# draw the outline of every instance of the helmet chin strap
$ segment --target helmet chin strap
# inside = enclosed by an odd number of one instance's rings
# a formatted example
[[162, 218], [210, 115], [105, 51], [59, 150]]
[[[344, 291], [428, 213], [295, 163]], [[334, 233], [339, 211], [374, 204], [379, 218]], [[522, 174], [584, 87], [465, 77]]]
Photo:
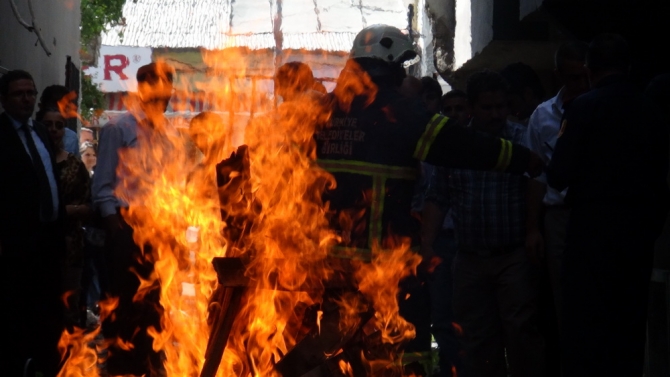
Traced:
[[403, 80], [406, 76], [403, 66], [399, 63], [389, 63], [379, 59], [371, 58], [357, 58], [356, 61], [360, 66], [364, 70], [368, 73], [373, 82], [379, 86], [388, 86], [397, 87], [401, 85]]

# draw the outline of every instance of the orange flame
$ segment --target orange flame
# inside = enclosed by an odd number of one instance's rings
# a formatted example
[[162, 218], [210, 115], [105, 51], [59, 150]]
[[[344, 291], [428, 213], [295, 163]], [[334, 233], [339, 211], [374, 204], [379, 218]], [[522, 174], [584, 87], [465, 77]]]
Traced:
[[415, 334], [414, 326], [399, 315], [398, 295], [400, 281], [411, 274], [415, 274], [417, 268], [422, 258], [408, 249], [410, 245], [406, 244], [398, 248], [388, 251], [373, 251], [373, 259], [371, 263], [361, 265], [356, 274], [359, 289], [369, 300], [376, 311], [375, 318], [378, 328], [381, 332], [383, 343], [400, 344], [405, 340], [414, 338]]
[[343, 374], [350, 377], [354, 377], [353, 374], [353, 370], [350, 364], [347, 362], [343, 360], [340, 360], [338, 364], [339, 368], [342, 373]]
[[[100, 326], [91, 331], [79, 328], [75, 328], [72, 333], [67, 330], [64, 330], [58, 343], [58, 347], [63, 365], [57, 377], [99, 377], [98, 362], [98, 352], [99, 348], [97, 339], [100, 332]], [[100, 319], [101, 321], [109, 317], [118, 304], [118, 299], [107, 299], [100, 302]]]
[[76, 92], [72, 91], [57, 101], [57, 105], [60, 113], [65, 119], [76, 118], [80, 120], [85, 126], [89, 124], [86, 120], [82, 118], [78, 112], [77, 106], [74, 101], [77, 97]]
[[[245, 58], [238, 50], [206, 52], [202, 58], [217, 74], [196, 86], [213, 94], [223, 117], [204, 117], [190, 141], [163, 117], [164, 108], [159, 99], [167, 93], [167, 85], [141, 86], [139, 95], [130, 95], [127, 101], [128, 110], [140, 119], [136, 147], [120, 150], [118, 174], [122, 178], [115, 193], [130, 206], [121, 214], [134, 231], [136, 245], [149, 245], [142, 257], [154, 264], [153, 275], [143, 278], [134, 300], [143, 300], [150, 290], [160, 288], [161, 328], [147, 330], [153, 338], [153, 348], [165, 354], [165, 375], [173, 377], [198, 376], [204, 364], [214, 306], [210, 301], [217, 286], [217, 276], [212, 266], [212, 258], [224, 256], [242, 257], [247, 262], [245, 275], [250, 283], [245, 289], [217, 376], [277, 376], [275, 364], [298, 343], [305, 332], [295, 331], [296, 308], [321, 303], [326, 282], [333, 276], [333, 269], [327, 262], [330, 247], [340, 239], [329, 227], [328, 206], [321, 199], [324, 189], [336, 187], [333, 176], [318, 167], [313, 136], [318, 127], [327, 124], [331, 111], [319, 95], [307, 93], [296, 100], [283, 103], [273, 110], [268, 102], [259, 101], [248, 86]], [[360, 321], [360, 314], [373, 309], [374, 317], [365, 327], [380, 334], [383, 345], [396, 345], [414, 336], [414, 327], [398, 315], [398, 282], [415, 271], [420, 259], [404, 245], [391, 250], [374, 250], [372, 263], [358, 263], [354, 279], [361, 294], [344, 295], [341, 302], [340, 328], [349, 329]], [[248, 189], [222, 190], [216, 187], [217, 163], [235, 149], [242, 129], [249, 154]], [[370, 79], [356, 64], [349, 63], [341, 76], [335, 93], [341, 106], [349, 106], [354, 96], [365, 95], [369, 103], [375, 99], [376, 88]], [[76, 333], [62, 336], [63, 347], [70, 347], [70, 356], [60, 376], [89, 376], [95, 353], [85, 352], [83, 344], [90, 342], [90, 334]], [[367, 362], [371, 376], [397, 362], [400, 355], [393, 352]], [[243, 230], [234, 228], [239, 224], [221, 219], [222, 212], [235, 219], [245, 219]], [[189, 142], [195, 143], [204, 157], [194, 159]], [[251, 103], [262, 103], [251, 120]], [[353, 375], [350, 364], [339, 364], [347, 374]], [[81, 348], [72, 347], [78, 341]]]

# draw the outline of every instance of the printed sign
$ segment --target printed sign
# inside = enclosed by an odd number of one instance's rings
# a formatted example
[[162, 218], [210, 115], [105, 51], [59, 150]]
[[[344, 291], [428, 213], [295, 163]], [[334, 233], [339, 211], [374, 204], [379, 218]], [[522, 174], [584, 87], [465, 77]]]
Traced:
[[103, 45], [100, 49], [98, 63], [98, 67], [88, 67], [85, 71], [86, 74], [91, 76], [94, 83], [101, 85], [101, 90], [106, 93], [131, 91], [136, 91], [137, 86], [136, 75], [137, 70], [142, 66], [152, 62], [152, 52], [150, 47], [137, 47], [107, 46]]

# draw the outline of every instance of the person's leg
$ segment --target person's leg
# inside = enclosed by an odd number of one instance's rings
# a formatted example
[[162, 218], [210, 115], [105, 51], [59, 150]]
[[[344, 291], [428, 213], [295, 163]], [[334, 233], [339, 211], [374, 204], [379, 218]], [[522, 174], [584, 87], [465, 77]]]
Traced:
[[30, 302], [26, 304], [26, 320], [31, 323], [31, 332], [24, 335], [32, 343], [31, 347], [33, 351], [33, 370], [41, 372], [45, 376], [53, 376], [57, 374], [61, 359], [61, 355], [57, 345], [60, 338], [65, 328], [65, 307], [61, 299], [61, 272], [58, 268], [54, 268], [54, 263], [47, 261], [39, 265], [35, 265], [33, 271], [36, 283], [31, 294], [25, 293], [30, 296]]
[[101, 289], [99, 266], [105, 264], [98, 261], [104, 251], [103, 247], [104, 237], [99, 236], [101, 231], [88, 225], [86, 232], [84, 247], [84, 258], [81, 285], [80, 307], [81, 311], [81, 326], [86, 327], [89, 320], [89, 313], [95, 316], [99, 315], [98, 306], [99, 301], [105, 297]]
[[524, 248], [520, 248], [515, 251], [495, 258], [496, 277], [495, 292], [503, 329], [508, 362], [511, 376], [516, 377], [538, 377], [544, 375], [544, 341], [538, 329], [537, 322], [537, 286], [531, 263]]
[[606, 205], [594, 205], [573, 208], [568, 229], [567, 247], [563, 264], [562, 278], [563, 288], [563, 322], [561, 329], [564, 376], [583, 377], [596, 375], [619, 376], [630, 376], [641, 375], [643, 371], [647, 301], [651, 269], [653, 244], [657, 229], [642, 203], [627, 204], [619, 202], [616, 206]]
[[589, 253], [593, 253], [597, 245], [589, 231], [589, 219], [581, 219], [578, 213], [574, 212], [569, 226], [566, 251], [563, 259], [561, 281], [563, 297], [562, 305], [560, 334], [562, 361], [562, 371], [565, 376], [584, 377], [591, 377], [595, 375], [600, 375], [601, 371], [596, 372], [598, 363], [606, 354], [600, 346], [600, 337], [604, 335], [601, 330], [603, 321], [608, 321], [607, 314], [600, 309], [606, 305], [598, 287], [602, 283], [595, 276], [596, 267], [592, 263]]
[[22, 288], [22, 292], [28, 299], [25, 304], [26, 321], [30, 323], [31, 329], [25, 336], [30, 344], [32, 362], [31, 369], [45, 376], [53, 376], [57, 374], [61, 359], [61, 354], [57, 347], [59, 339], [65, 329], [64, 312], [64, 305], [62, 299], [62, 275], [59, 267], [66, 255], [64, 238], [62, 234], [62, 228], [56, 223], [43, 224], [39, 233], [38, 252], [38, 257], [27, 263], [28, 269], [24, 277], [24, 285], [16, 285]]
[[133, 344], [133, 349], [125, 350], [115, 345], [109, 347], [110, 356], [106, 361], [106, 370], [112, 375], [136, 374], [141, 375], [149, 372], [150, 364], [154, 364], [159, 359], [158, 354], [152, 348], [152, 338], [147, 333], [147, 328], [152, 326], [156, 329], [160, 329], [160, 316], [157, 310], [159, 306], [159, 294], [158, 287], [147, 294], [139, 302], [133, 299], [140, 285], [137, 273], [147, 279], [153, 266], [143, 261], [140, 248], [134, 243], [132, 229], [125, 223], [122, 228], [118, 231], [110, 249], [110, 297], [118, 297], [118, 305], [111, 317], [103, 321], [103, 333], [106, 339], [111, 340], [119, 339], [124, 342]]
[[431, 349], [430, 314], [430, 294], [427, 284], [415, 276], [411, 276], [404, 279], [400, 282], [400, 292], [398, 297], [400, 315], [415, 326], [416, 336], [405, 345], [404, 350], [406, 354], [415, 353], [427, 356]]
[[438, 345], [440, 377], [453, 376], [452, 369], [462, 369], [462, 363], [458, 354], [460, 347], [453, 323], [453, 288], [452, 265], [456, 250], [456, 245], [453, 231], [446, 231], [442, 230], [433, 248], [438, 256], [442, 259], [442, 263], [437, 266], [430, 277], [429, 284], [431, 296], [431, 310], [432, 332]]
[[495, 299], [491, 278], [488, 272], [490, 263], [489, 259], [458, 252], [454, 260], [454, 267], [453, 271], [454, 283], [453, 305], [456, 322], [462, 329], [463, 334], [464, 366], [464, 371], [457, 370], [458, 376], [477, 377], [506, 377], [502, 328], [498, 315], [498, 309]]
[[61, 271], [62, 275], [62, 292], [68, 300], [64, 300], [64, 314], [66, 326], [79, 326], [81, 318], [80, 302], [82, 295], [82, 290], [81, 288], [83, 268], [71, 265], [66, 261], [63, 266]]
[[555, 307], [557, 312], [561, 312], [562, 295], [561, 291], [560, 276], [561, 266], [566, 246], [567, 225], [570, 214], [570, 210], [562, 207], [554, 208], [551, 207], [546, 210], [544, 219], [545, 241], [545, 250], [546, 262], [552, 289]]
[[[603, 246], [603, 256], [609, 256], [608, 260], [602, 264], [603, 268], [598, 272], [603, 284], [599, 284], [602, 295], [606, 301], [606, 310], [611, 313], [604, 324], [608, 327], [602, 331], [605, 335], [600, 346], [608, 350], [609, 360], [600, 367], [613, 376], [624, 376], [641, 375], [643, 371], [647, 319], [648, 301], [653, 254], [653, 246], [657, 233], [653, 232], [654, 225], [645, 220], [644, 214], [637, 211], [627, 214], [625, 206], [621, 217], [616, 220], [614, 212], [609, 214], [620, 225], [608, 224], [610, 229], [616, 230], [616, 237], [601, 237], [600, 241]], [[615, 212], [622, 213], [619, 206]]]
[[561, 373], [561, 358], [559, 333], [561, 305], [562, 300], [561, 295], [560, 270], [565, 249], [567, 226], [570, 210], [564, 207], [548, 207], [545, 212], [544, 219], [544, 227], [545, 253], [541, 270], [540, 290], [538, 300], [538, 307], [540, 315], [540, 330], [545, 340], [545, 357], [547, 377], [559, 377]]
[[27, 272], [27, 266], [18, 258], [0, 257], [0, 305], [3, 309], [3, 318], [0, 324], [0, 344], [2, 351], [2, 357], [0, 357], [0, 376], [22, 376], [26, 361], [30, 356], [28, 337], [33, 330], [33, 325], [28, 317], [28, 311], [27, 304], [33, 300], [26, 288], [19, 289]]

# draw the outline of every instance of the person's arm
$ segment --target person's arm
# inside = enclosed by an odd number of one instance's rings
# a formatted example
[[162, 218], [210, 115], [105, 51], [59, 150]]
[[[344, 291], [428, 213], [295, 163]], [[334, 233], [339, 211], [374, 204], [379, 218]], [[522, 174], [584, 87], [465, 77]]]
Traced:
[[[544, 207], [543, 200], [547, 192], [546, 181], [546, 176], [543, 174], [534, 179], [529, 179], [527, 185], [527, 193], [526, 234], [526, 250], [531, 260], [538, 263], [544, 252], [544, 240], [541, 230], [542, 219], [541, 219]], [[525, 137], [525, 144], [530, 150], [536, 152], [539, 156], [546, 157], [547, 148], [541, 136], [542, 117], [539, 109], [534, 111], [530, 118]]]
[[552, 158], [547, 168], [547, 185], [561, 191], [567, 188], [579, 170], [579, 165], [585, 162], [582, 156], [585, 150], [584, 145], [584, 122], [582, 122], [583, 112], [577, 107], [579, 103], [574, 102], [565, 114], [562, 122], [561, 129], [554, 151]]
[[430, 178], [422, 212], [421, 235], [421, 255], [423, 259], [423, 264], [430, 273], [441, 261], [434, 253], [433, 246], [441, 229], [445, 219], [447, 211], [443, 209], [446, 205], [446, 186], [444, 169], [435, 169]]
[[542, 223], [541, 218], [543, 211], [543, 199], [547, 190], [545, 184], [533, 179], [529, 179], [527, 186], [527, 200], [526, 229], [526, 250], [529, 256], [533, 261], [538, 262], [544, 253], [544, 240], [541, 232], [540, 225]]
[[121, 129], [115, 125], [108, 125], [102, 128], [97, 156], [97, 161], [96, 168], [91, 188], [93, 203], [100, 211], [109, 232], [113, 234], [120, 226], [121, 222], [117, 211], [118, 201], [114, 195], [114, 190], [116, 183], [116, 170], [118, 163], [118, 150], [123, 144], [123, 134]]
[[439, 166], [454, 168], [481, 170], [494, 170], [518, 174], [528, 173], [532, 177], [539, 175], [543, 169], [544, 165], [538, 156], [524, 147], [506, 140], [489, 136], [470, 129], [459, 127], [441, 115], [435, 115], [426, 127], [416, 146], [414, 157], [420, 160]]
[[65, 209], [67, 217], [83, 220], [89, 217], [91, 208], [90, 203], [91, 198], [90, 189], [91, 191], [90, 183], [91, 179], [85, 166], [80, 160], [77, 160], [77, 185], [81, 185], [83, 196], [77, 199], [78, 204], [74, 204], [66, 205]]
[[422, 213], [421, 234], [421, 253], [423, 258], [431, 258], [435, 255], [434, 253], [433, 246], [442, 227], [446, 216], [446, 211], [443, 211], [437, 203], [433, 201], [425, 201]]

